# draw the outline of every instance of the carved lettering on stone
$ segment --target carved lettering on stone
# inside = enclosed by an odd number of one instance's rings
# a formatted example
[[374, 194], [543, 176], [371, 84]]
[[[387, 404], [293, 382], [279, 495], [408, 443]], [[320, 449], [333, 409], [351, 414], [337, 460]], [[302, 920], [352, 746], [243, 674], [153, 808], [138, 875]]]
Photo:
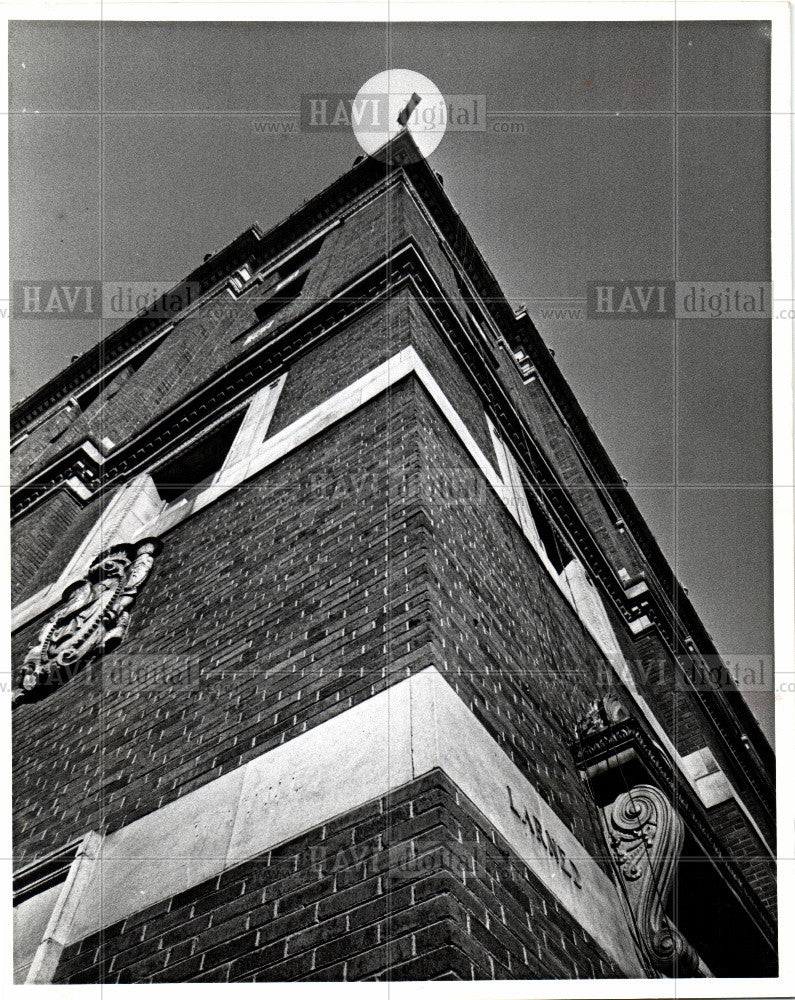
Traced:
[[538, 817], [528, 811], [527, 807], [514, 800], [514, 795], [510, 785], [506, 785], [510, 810], [521, 822], [526, 829], [529, 836], [533, 837], [544, 850], [547, 855], [552, 858], [566, 877], [572, 880], [577, 889], [582, 889], [582, 883], [579, 870], [574, 862], [567, 856], [565, 851], [555, 840], [551, 833], [545, 829]]

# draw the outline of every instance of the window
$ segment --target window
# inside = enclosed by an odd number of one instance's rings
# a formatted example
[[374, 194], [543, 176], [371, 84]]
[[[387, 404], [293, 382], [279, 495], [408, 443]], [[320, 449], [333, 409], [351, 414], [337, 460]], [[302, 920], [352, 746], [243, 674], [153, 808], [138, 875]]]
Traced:
[[301, 269], [317, 256], [325, 241], [325, 234], [307, 244], [289, 257], [279, 266], [278, 273], [284, 277]]
[[14, 983], [51, 983], [73, 924], [74, 917], [100, 851], [103, 836], [94, 831], [19, 869], [13, 879], [14, 925]]
[[257, 319], [256, 323], [233, 338], [233, 343], [245, 337], [245, 346], [270, 329], [275, 320], [276, 314], [299, 298], [309, 274], [309, 269], [276, 285], [268, 298], [255, 307], [254, 312]]
[[540, 544], [528, 503], [524, 485], [518, 465], [515, 458], [492, 423], [488, 421], [503, 486], [501, 492], [501, 497], [517, 519], [537, 550]]
[[287, 305], [295, 300], [300, 294], [310, 273], [306, 271], [291, 279], [285, 285], [277, 285], [270, 297], [256, 307], [254, 311], [260, 323], [264, 322]]
[[517, 460], [492, 423], [488, 420], [503, 485], [501, 493], [502, 499], [513, 513], [537, 552], [547, 558], [558, 575], [573, 558], [570, 549], [554, 526], [544, 504], [519, 467]]
[[81, 844], [78, 840], [19, 870], [13, 877], [13, 958], [15, 983], [25, 983], [46, 930], [60, 897], [70, 870], [74, 862]]
[[461, 298], [461, 302], [470, 331], [478, 338], [488, 341], [492, 340], [491, 334], [486, 332], [490, 330], [490, 324], [485, 312], [479, 303], [474, 299], [461, 274], [456, 273], [456, 280]]
[[589, 577], [585, 568], [574, 555], [553, 522], [541, 496], [530, 484], [518, 465], [516, 459], [494, 426], [489, 422], [503, 484], [501, 494], [504, 502], [514, 514], [534, 548], [555, 574], [560, 586], [569, 597], [581, 620], [591, 632], [610, 662], [623, 661], [621, 649], [597, 588]]
[[579, 559], [569, 555], [569, 560], [559, 573], [561, 586], [568, 592], [579, 617], [596, 641], [611, 664], [624, 663], [621, 647], [612, 625], [597, 585], [592, 580]]
[[77, 403], [79, 407], [80, 411], [84, 412], [90, 408], [93, 403], [97, 400], [107, 384], [110, 384], [103, 377], [91, 387], [75, 397]]
[[246, 410], [240, 429], [228, 453], [218, 481], [224, 482], [223, 472], [249, 458], [265, 440], [283, 386], [286, 379], [285, 373], [255, 394]]
[[559, 573], [573, 558], [570, 550], [559, 533], [551, 522], [549, 515], [536, 495], [529, 488], [525, 487], [525, 491], [536, 530], [546, 553], [555, 570]]
[[170, 505], [185, 496], [189, 491], [221, 470], [243, 421], [243, 410], [236, 415], [200, 438], [186, 449], [179, 452], [151, 474], [160, 499]]
[[250, 401], [233, 416], [166, 460], [152, 473], [141, 473], [100, 502], [101, 513], [73, 554], [56, 582], [46, 587], [30, 600], [46, 599], [47, 595], [60, 597], [67, 585], [82, 576], [97, 555], [112, 544], [133, 542], [148, 534], [158, 534], [157, 521], [164, 508], [184, 500], [199, 486], [212, 487], [216, 495], [219, 488], [227, 488], [243, 478], [239, 466], [255, 453], [265, 439], [286, 377], [285, 373], [254, 394]]
[[154, 342], [140, 350], [133, 356], [125, 367], [131, 373], [135, 373], [150, 359], [163, 343], [164, 333], [169, 331], [174, 327], [170, 326], [167, 330], [160, 334]]
[[248, 460], [265, 440], [286, 377], [285, 373], [256, 392], [245, 407], [164, 463], [151, 474], [160, 500], [172, 506], [187, 498], [188, 494], [195, 490], [194, 499], [198, 502], [206, 490], [217, 492], [240, 481], [241, 471], [240, 466]]
[[[244, 347], [268, 331], [275, 320], [276, 314], [285, 307], [298, 299], [308, 277], [310, 263], [318, 254], [325, 241], [327, 233], [322, 233], [291, 254], [280, 263], [276, 269], [267, 273], [260, 281], [264, 282], [264, 290], [269, 293], [266, 298], [255, 307], [256, 323], [232, 338], [232, 343], [244, 338]], [[237, 290], [242, 290], [243, 284]]]
[[157, 335], [156, 339], [137, 351], [126, 364], [122, 365], [106, 375], [101, 376], [96, 383], [82, 391], [77, 392], [70, 402], [78, 404], [73, 416], [77, 416], [78, 412], [86, 412], [105, 392], [105, 402], [112, 398], [122, 387], [130, 376], [138, 371], [153, 355], [162, 344], [164, 336], [174, 327], [172, 323]]

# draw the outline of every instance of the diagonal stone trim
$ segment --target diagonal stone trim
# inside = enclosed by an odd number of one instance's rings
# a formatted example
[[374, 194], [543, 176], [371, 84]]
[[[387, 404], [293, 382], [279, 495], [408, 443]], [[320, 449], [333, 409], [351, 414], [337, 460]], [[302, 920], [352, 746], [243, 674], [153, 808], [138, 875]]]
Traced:
[[544, 886], [631, 978], [645, 975], [615, 884], [484, 728], [433, 666], [424, 670], [175, 801], [106, 836], [76, 908], [65, 943], [74, 942], [283, 843], [435, 769], [441, 769], [495, 827]]
[[[253, 450], [245, 460], [223, 467], [223, 482], [198, 494], [188, 501], [166, 510], [141, 526], [134, 538], [159, 536], [217, 500], [227, 492], [290, 453], [338, 421], [351, 414], [409, 375], [417, 377], [490, 485], [534, 548], [534, 538], [527, 532], [517, 509], [506, 502], [506, 483], [480, 448], [461, 417], [413, 347], [409, 346], [348, 386], [335, 394]], [[573, 596], [569, 580], [565, 576], [559, 577], [543, 551], [536, 552], [553, 583], [573, 609], [631, 695], [661, 743], [677, 764], [684, 778], [700, 796], [703, 789], [698, 788], [669, 737], [638, 689], [631, 672], [616, 642], [602, 629], [594, 628], [593, 615], [583, 615]], [[49, 588], [28, 599], [12, 612], [12, 631], [17, 629], [50, 609], [60, 595]], [[736, 789], [732, 785], [732, 795], [770, 855], [775, 855]]]

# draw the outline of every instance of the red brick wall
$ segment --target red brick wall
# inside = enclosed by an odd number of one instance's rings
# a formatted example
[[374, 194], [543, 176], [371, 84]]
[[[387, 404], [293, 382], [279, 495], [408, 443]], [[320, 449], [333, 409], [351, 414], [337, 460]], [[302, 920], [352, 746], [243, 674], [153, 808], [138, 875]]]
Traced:
[[214, 982], [560, 978], [620, 976], [621, 972], [538, 881], [477, 810], [441, 772], [434, 771], [381, 799], [334, 819], [276, 849], [153, 906], [65, 949], [55, 982]]
[[[62, 410], [43, 422], [15, 452], [13, 466], [16, 479], [40, 469], [55, 456], [91, 436], [96, 442], [107, 436], [118, 446], [151, 420], [161, 416], [237, 358], [253, 349], [240, 335], [256, 322], [255, 308], [270, 288], [269, 283], [254, 286], [235, 301], [223, 287], [193, 313], [177, 320], [172, 331], [132, 378], [122, 371], [109, 383], [106, 392], [82, 413], [67, 417]], [[299, 299], [277, 314], [275, 329], [328, 298], [384, 257], [411, 234], [420, 243], [453, 301], [459, 297], [451, 266], [441, 251], [437, 239], [401, 187], [375, 198], [325, 237], [321, 249], [310, 265], [309, 277]], [[376, 345], [389, 338], [376, 336]]]
[[[415, 392], [405, 383], [388, 399], [385, 395], [166, 535], [163, 550], [135, 606], [128, 640], [93, 673], [85, 670], [39, 703], [24, 705], [14, 712], [16, 850], [28, 859], [103, 823], [115, 827], [129, 822], [373, 694], [413, 667], [429, 663], [427, 575], [414, 516], [418, 506], [409, 479], [417, 455], [412, 431]], [[192, 672], [190, 682], [164, 683], [162, 691], [103, 690], [96, 678], [109, 677], [125, 662], [153, 664], [166, 675], [187, 666]], [[23, 656], [37, 629], [31, 625], [18, 637], [16, 658]], [[391, 448], [384, 447], [387, 421], [392, 428]]]
[[[535, 436], [545, 450], [564, 485], [571, 489], [571, 495], [583, 518], [591, 529], [608, 559], [616, 572], [621, 568], [626, 569], [631, 578], [643, 568], [637, 552], [626, 536], [620, 533], [586, 470], [574, 444], [554, 410], [538, 380], [528, 384], [525, 388], [532, 405], [523, 409]], [[617, 484], [606, 484], [615, 488]]]
[[57, 453], [68, 438], [68, 430], [75, 420], [81, 416], [78, 408], [64, 403], [43, 420], [36, 428], [30, 431], [28, 437], [19, 443], [10, 455], [10, 466], [11, 482], [16, 483], [34, 467], [39, 468], [45, 465], [49, 457]]
[[[269, 288], [258, 284], [235, 301], [223, 287], [191, 314], [176, 321], [174, 328], [132, 379], [117, 375], [103, 396], [92, 403], [71, 426], [62, 411], [40, 424], [14, 454], [15, 479], [40, 469], [57, 454], [92, 435], [97, 441], [108, 435], [118, 446], [149, 421], [163, 414], [238, 357], [252, 349], [239, 335], [256, 322], [255, 308]], [[310, 276], [299, 300], [285, 308], [276, 318], [279, 325], [302, 313], [352, 279], [404, 238], [399, 192], [394, 191], [390, 195], [380, 197], [328, 235], [311, 266]], [[53, 436], [67, 428], [57, 439], [53, 444]]]
[[403, 292], [387, 303], [380, 303], [304, 353], [291, 364], [270, 428], [269, 434], [277, 433], [332, 396], [398, 353], [412, 342], [412, 332], [410, 328], [409, 293]]
[[63, 485], [28, 514], [13, 525], [11, 531], [11, 542], [12, 602], [16, 604], [27, 598], [43, 586], [54, 581], [76, 547], [76, 541], [69, 552], [62, 555], [63, 565], [58, 569], [59, 554], [55, 550], [62, 552], [65, 538], [71, 546], [74, 535], [80, 533], [81, 526], [91, 519], [91, 513], [86, 513], [81, 502], [67, 486]]
[[[709, 809], [710, 820], [715, 831], [726, 846], [729, 854], [741, 860], [742, 869], [745, 876], [754, 890], [775, 915], [777, 908], [777, 862], [773, 860], [748, 822], [736, 801], [732, 798]], [[776, 839], [774, 835], [771, 842], [775, 851]]]
[[405, 289], [385, 303], [381, 303], [302, 355], [292, 364], [269, 429], [269, 435], [277, 433], [340, 390], [407, 347], [412, 346], [438, 382], [482, 450], [497, 468], [493, 445], [486, 423], [484, 407], [472, 380], [466, 376], [414, 295]]
[[[498, 741], [581, 839], [594, 850], [599, 844], [585, 793], [568, 753], [574, 722], [598, 690], [582, 667], [601, 657], [496, 498], [490, 494], [422, 388], [410, 379], [166, 535], [164, 549], [134, 610], [132, 627], [124, 646], [104, 659], [99, 670], [78, 675], [41, 702], [15, 711], [18, 847], [25, 855], [50, 849], [56, 829], [60, 843], [101, 823], [120, 826], [376, 692], [413, 669], [436, 663]], [[102, 690], [92, 677], [111, 676], [120, 663], [154, 656], [160, 670], [190, 666], [194, 681], [163, 692]], [[459, 502], [463, 470], [476, 489], [474, 502]], [[48, 747], [58, 745], [62, 763], [56, 774], [48, 768]]]
[[[24, 706], [15, 713], [17, 849], [29, 856], [66, 840], [102, 823], [121, 826], [376, 692], [413, 669], [436, 663], [497, 741], [592, 852], [602, 854], [592, 810], [568, 751], [575, 720], [599, 690], [584, 666], [602, 658], [497, 499], [491, 495], [423, 390], [412, 380], [368, 406], [164, 537], [165, 547], [136, 606], [129, 638], [95, 673], [82, 673], [38, 704]], [[163, 692], [102, 690], [92, 677], [110, 676], [119, 664], [154, 656], [163, 670], [189, 665], [194, 681]], [[57, 744], [63, 762], [55, 774], [48, 767], [48, 748]], [[462, 469], [477, 492], [461, 503]]]

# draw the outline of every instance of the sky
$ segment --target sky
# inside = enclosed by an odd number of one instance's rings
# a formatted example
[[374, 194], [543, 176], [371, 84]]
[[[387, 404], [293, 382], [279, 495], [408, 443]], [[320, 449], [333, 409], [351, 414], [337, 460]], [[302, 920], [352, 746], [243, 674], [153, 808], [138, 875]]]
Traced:
[[[769, 30], [765, 22], [656, 23], [191, 24], [12, 22], [9, 29], [11, 279], [175, 282], [256, 221], [266, 230], [345, 171], [360, 151], [352, 132], [310, 132], [297, 127], [301, 94], [355, 93], [370, 76], [392, 66], [423, 72], [446, 95], [484, 95], [487, 130], [447, 133], [429, 160], [512, 304], [527, 308], [722, 653], [727, 657], [772, 655], [771, 329], [766, 321], [592, 320], [583, 315], [586, 282], [597, 280], [769, 281]], [[11, 320], [11, 401], [21, 399], [101, 338], [100, 321]], [[747, 696], [769, 739], [773, 721], [771, 697]], [[267, 133], [262, 122], [296, 123]]]

